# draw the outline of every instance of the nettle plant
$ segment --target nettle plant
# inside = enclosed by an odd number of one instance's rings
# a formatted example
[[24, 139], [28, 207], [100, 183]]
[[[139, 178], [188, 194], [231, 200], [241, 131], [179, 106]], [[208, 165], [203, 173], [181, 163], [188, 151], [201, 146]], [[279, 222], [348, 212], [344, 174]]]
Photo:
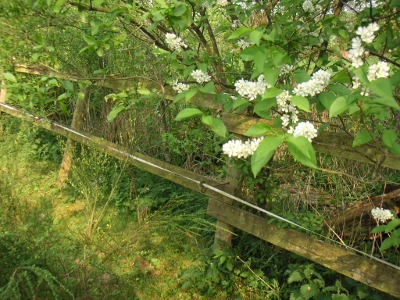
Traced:
[[176, 117], [177, 121], [198, 117], [217, 134], [222, 137], [228, 137], [228, 131], [218, 113], [210, 114], [190, 102], [199, 93], [204, 102], [220, 103], [224, 112], [245, 113], [268, 120], [255, 125], [247, 131], [248, 140], [232, 139], [223, 144], [223, 154], [240, 159], [250, 159], [252, 172], [256, 176], [283, 143], [295, 159], [307, 167], [318, 168], [312, 140], [330, 124], [354, 137], [353, 147], [371, 142], [400, 156], [396, 123], [399, 107], [399, 88], [400, 76], [398, 59], [400, 52], [396, 16], [400, 6], [398, 1], [377, 1], [370, 3], [355, 1], [350, 3], [325, 1], [169, 1], [157, 0], [145, 15], [149, 29], [159, 34], [162, 40], [153, 52], [169, 64], [168, 82], [177, 93], [174, 102], [184, 107]]

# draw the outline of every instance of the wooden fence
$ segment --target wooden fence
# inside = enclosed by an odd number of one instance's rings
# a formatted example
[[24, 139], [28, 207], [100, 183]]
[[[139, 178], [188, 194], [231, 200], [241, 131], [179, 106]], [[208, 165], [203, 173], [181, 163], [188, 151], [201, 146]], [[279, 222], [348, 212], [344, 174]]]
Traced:
[[[110, 155], [125, 161], [136, 167], [206, 195], [209, 197], [208, 213], [217, 219], [221, 229], [216, 231], [218, 236], [224, 236], [225, 229], [237, 228], [284, 249], [302, 256], [310, 260], [367, 285], [391, 295], [400, 298], [400, 268], [395, 266], [356, 254], [352, 250], [317, 239], [295, 230], [286, 228], [279, 228], [274, 224], [267, 224], [268, 219], [255, 214], [249, 211], [257, 208], [244, 200], [232, 195], [232, 183], [219, 181], [202, 176], [181, 168], [139, 153], [132, 153], [120, 146], [87, 133], [24, 112], [5, 103], [0, 103], [0, 111], [31, 122], [37, 126], [41, 127], [80, 143], [90, 146]], [[385, 153], [373, 146], [367, 145], [357, 148], [351, 147], [351, 137], [330, 133], [326, 133], [316, 139], [314, 145], [317, 151], [345, 158], [368, 163], [374, 163], [394, 169], [400, 170], [400, 159], [389, 153]], [[230, 132], [242, 134], [252, 125], [262, 120], [249, 117], [226, 114], [222, 117]], [[234, 204], [239, 202], [253, 209], [243, 209]], [[108, 83], [108, 87], [119, 88], [112, 85]], [[202, 99], [202, 104], [207, 103], [206, 99]], [[69, 77], [68, 79], [80, 80]], [[193, 100], [198, 103], [198, 98]], [[102, 86], [98, 81], [97, 85]], [[122, 86], [126, 87], [127, 83]]]

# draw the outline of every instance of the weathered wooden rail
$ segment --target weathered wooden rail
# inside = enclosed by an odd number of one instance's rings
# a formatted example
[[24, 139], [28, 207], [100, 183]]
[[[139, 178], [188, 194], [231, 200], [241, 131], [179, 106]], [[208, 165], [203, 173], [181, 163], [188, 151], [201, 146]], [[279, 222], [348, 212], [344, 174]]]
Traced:
[[229, 195], [227, 183], [214, 180], [139, 153], [130, 153], [120, 146], [84, 132], [75, 130], [63, 125], [24, 112], [4, 103], [0, 103], [0, 111], [32, 123], [40, 127], [96, 149], [127, 162], [136, 167], [206, 195], [210, 197], [208, 212], [218, 220], [249, 233], [257, 237], [291, 252], [295, 253], [335, 271], [393, 296], [400, 298], [400, 268], [379, 262], [353, 253], [343, 248], [311, 237], [295, 230], [278, 228], [275, 224], [267, 224], [267, 219], [256, 215], [248, 211], [231, 204], [239, 199], [243, 205], [245, 201]]

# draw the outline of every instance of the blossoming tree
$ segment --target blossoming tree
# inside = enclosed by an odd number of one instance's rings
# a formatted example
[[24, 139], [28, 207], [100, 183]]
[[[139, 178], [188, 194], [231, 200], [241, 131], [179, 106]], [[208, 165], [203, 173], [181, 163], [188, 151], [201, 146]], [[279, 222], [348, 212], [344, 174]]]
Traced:
[[[280, 147], [285, 144], [294, 158], [304, 165], [314, 168], [318, 167], [312, 141], [322, 130], [329, 130], [329, 124], [336, 131], [342, 131], [354, 138], [353, 147], [372, 142], [383, 150], [399, 155], [398, 133], [399, 89], [400, 76], [399, 69], [399, 25], [396, 19], [400, 6], [397, 0], [379, 0], [375, 2], [311, 0], [291, 1], [200, 0], [196, 1], [158, 0], [139, 1], [93, 0], [88, 4], [83, 1], [51, 0], [46, 1], [36, 0], [31, 7], [52, 9], [51, 17], [78, 15], [82, 21], [74, 23], [83, 32], [82, 41], [86, 44], [79, 53], [94, 53], [100, 57], [105, 56], [112, 45], [121, 47], [131, 39], [140, 39], [152, 46], [152, 57], [160, 67], [158, 88], [141, 92], [160, 94], [166, 93], [164, 87], [170, 85], [176, 94], [175, 103], [183, 109], [176, 117], [177, 122], [192, 118], [199, 118], [218, 135], [228, 139], [228, 130], [220, 118], [220, 112], [210, 114], [200, 107], [191, 104], [192, 98], [199, 95], [219, 104], [225, 112], [241, 113], [268, 120], [253, 127], [245, 134], [250, 138], [247, 142], [240, 139], [228, 140], [223, 146], [223, 153], [231, 157], [249, 159], [255, 177]], [[130, 107], [130, 103], [118, 103], [118, 108], [113, 111], [113, 117], [125, 108]], [[15, 4], [2, 4], [6, 6], [26, 3], [22, 0]]]

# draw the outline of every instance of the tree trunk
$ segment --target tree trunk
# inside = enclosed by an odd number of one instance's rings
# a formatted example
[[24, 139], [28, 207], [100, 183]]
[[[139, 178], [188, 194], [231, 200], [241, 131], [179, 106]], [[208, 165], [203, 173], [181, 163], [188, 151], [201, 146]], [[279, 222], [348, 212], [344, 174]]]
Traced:
[[[75, 142], [68, 138], [65, 148], [62, 161], [60, 170], [59, 172], [57, 186], [60, 188], [64, 187], [66, 182], [68, 178], [69, 172], [72, 165], [74, 148], [75, 146]], [[79, 130], [83, 129], [84, 122], [87, 108], [90, 95], [90, 88], [88, 87], [85, 91], [84, 98], [80, 100], [78, 99], [75, 107], [71, 124], [71, 128], [74, 129]]]

